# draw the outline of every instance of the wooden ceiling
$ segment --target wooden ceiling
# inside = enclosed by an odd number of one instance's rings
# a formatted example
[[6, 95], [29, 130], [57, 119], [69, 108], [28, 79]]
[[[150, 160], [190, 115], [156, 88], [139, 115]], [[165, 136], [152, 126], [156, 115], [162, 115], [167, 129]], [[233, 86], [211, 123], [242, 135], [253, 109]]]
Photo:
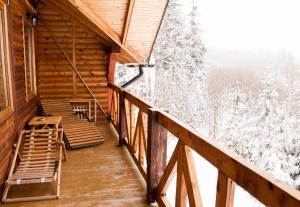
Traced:
[[105, 40], [107, 44], [116, 46], [120, 49], [122, 57], [127, 57], [127, 62], [142, 62], [147, 60], [150, 54], [157, 34], [164, 14], [167, 6], [168, 0], [64, 0], [60, 1], [54, 0], [47, 0], [47, 3], [50, 3], [63, 10], [70, 15], [96, 32], [99, 36]]

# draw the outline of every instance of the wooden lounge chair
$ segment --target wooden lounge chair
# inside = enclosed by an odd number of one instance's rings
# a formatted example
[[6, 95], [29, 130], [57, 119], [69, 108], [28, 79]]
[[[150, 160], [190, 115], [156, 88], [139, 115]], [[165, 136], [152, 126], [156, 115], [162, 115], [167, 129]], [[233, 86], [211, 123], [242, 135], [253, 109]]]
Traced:
[[[42, 129], [40, 130], [23, 130], [20, 135], [17, 144], [9, 174], [5, 184], [4, 192], [2, 200], [4, 202], [14, 202], [29, 201], [42, 200], [55, 199], [59, 198], [60, 192], [60, 179], [61, 173], [62, 151], [62, 136], [63, 132], [62, 129]], [[7, 198], [8, 192], [12, 185], [16, 185], [40, 183], [51, 183], [56, 181], [56, 194], [52, 195], [46, 195], [27, 197]]]
[[42, 99], [41, 104], [44, 112], [47, 116], [52, 115], [62, 116], [61, 125], [64, 130], [64, 132], [66, 139], [66, 143], [69, 148], [77, 148], [89, 146], [103, 143], [104, 141], [103, 137], [99, 130], [95, 126], [89, 122], [85, 120], [79, 119], [73, 110], [68, 100], [62, 99]]

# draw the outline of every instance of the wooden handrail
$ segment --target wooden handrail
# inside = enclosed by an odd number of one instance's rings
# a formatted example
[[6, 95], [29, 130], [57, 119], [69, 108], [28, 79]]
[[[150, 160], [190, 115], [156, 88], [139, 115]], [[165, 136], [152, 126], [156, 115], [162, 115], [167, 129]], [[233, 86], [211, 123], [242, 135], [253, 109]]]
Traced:
[[143, 100], [142, 100], [134, 95], [128, 91], [112, 83], [110, 83], [109, 82], [108, 87], [117, 92], [122, 91], [124, 91], [124, 98], [128, 100], [130, 102], [135, 105], [143, 111], [143, 112], [148, 113], [148, 109], [154, 107], [151, 104]]
[[[187, 195], [189, 198], [190, 206], [201, 206], [201, 201], [199, 187], [196, 181], [195, 169], [191, 155], [191, 150], [195, 151], [218, 169], [218, 177], [216, 201], [216, 206], [223, 206], [232, 207], [233, 203], [234, 187], [236, 183], [261, 202], [267, 206], [278, 207], [300, 207], [300, 192], [284, 184], [268, 174], [264, 171], [257, 168], [239, 156], [232, 153], [220, 147], [216, 143], [170, 115], [160, 110], [154, 110], [152, 106], [119, 87], [110, 83], [108, 87], [114, 90], [118, 90], [120, 97], [135, 105], [144, 113], [148, 113], [148, 135], [147, 158], [152, 160], [147, 160], [147, 173], [142, 175], [146, 176], [147, 184], [147, 196], [149, 201], [153, 202], [153, 195], [155, 195], [154, 199], [158, 202], [159, 206], [168, 206], [168, 202], [165, 196], [165, 192], [172, 178], [177, 172], [176, 202], [179, 206], [183, 205], [187, 200]], [[179, 141], [167, 166], [163, 164], [165, 157], [165, 139], [163, 135], [167, 133], [161, 129], [163, 128], [177, 137]], [[120, 105], [120, 111], [125, 108], [125, 105]], [[162, 164], [157, 166], [157, 159]], [[135, 161], [140, 169], [139, 162]], [[186, 180], [181, 182], [181, 177]], [[154, 146], [156, 150], [152, 151]], [[119, 116], [127, 116], [122, 114]], [[122, 121], [122, 117], [118, 118]]]
[[110, 82], [108, 83], [108, 87], [115, 91], [119, 92], [121, 89], [120, 87]]
[[217, 144], [201, 135], [198, 132], [174, 118], [164, 112], [159, 112], [158, 122], [187, 146], [195, 151], [213, 165], [220, 171], [239, 185], [264, 204], [268, 206], [300, 206], [300, 192], [285, 185], [263, 171], [259, 169], [240, 157], [218, 146]]

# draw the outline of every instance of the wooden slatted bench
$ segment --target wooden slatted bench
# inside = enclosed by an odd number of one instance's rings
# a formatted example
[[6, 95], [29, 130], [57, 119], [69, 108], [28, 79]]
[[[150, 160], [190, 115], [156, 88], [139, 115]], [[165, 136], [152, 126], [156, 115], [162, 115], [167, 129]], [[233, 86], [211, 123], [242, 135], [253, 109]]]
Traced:
[[92, 124], [85, 120], [79, 119], [75, 114], [68, 100], [62, 99], [42, 99], [41, 102], [42, 107], [46, 115], [55, 115], [62, 116], [61, 126], [63, 127], [67, 145], [70, 148], [77, 148], [89, 146], [103, 143], [104, 141], [103, 137], [100, 131]]

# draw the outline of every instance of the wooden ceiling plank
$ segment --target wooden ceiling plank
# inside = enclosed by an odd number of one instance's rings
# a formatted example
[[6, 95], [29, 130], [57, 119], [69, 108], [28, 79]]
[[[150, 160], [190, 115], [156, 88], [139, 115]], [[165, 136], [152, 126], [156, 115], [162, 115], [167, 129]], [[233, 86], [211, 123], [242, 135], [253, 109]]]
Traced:
[[122, 42], [123, 45], [125, 45], [127, 37], [130, 24], [131, 19], [134, 6], [135, 0], [129, 0], [129, 3], [127, 12], [126, 21], [124, 27]]
[[68, 0], [68, 2], [69, 2], [82, 13], [92, 22], [96, 25], [108, 36], [114, 41], [118, 43], [121, 43], [121, 39], [119, 35], [101, 18], [94, 13], [85, 3], [80, 0]]
[[151, 53], [157, 35], [166, 9], [167, 8], [168, 0], [140, 0], [135, 2], [134, 8], [126, 42], [131, 44], [134, 48], [138, 49], [141, 54], [148, 57]]
[[125, 20], [126, 22], [126, 18], [129, 2], [128, 0], [81, 0], [92, 10], [93, 10], [96, 15], [100, 17], [116, 32], [121, 36], [123, 35]]
[[121, 38], [107, 23], [93, 12], [85, 3], [80, 0], [68, 0], [68, 2], [72, 5], [79, 11], [83, 14], [94, 24], [106, 34], [112, 40], [122, 49], [132, 57], [133, 61], [140, 62], [146, 61], [145, 60], [145, 58], [137, 51], [131, 47], [122, 45]]

